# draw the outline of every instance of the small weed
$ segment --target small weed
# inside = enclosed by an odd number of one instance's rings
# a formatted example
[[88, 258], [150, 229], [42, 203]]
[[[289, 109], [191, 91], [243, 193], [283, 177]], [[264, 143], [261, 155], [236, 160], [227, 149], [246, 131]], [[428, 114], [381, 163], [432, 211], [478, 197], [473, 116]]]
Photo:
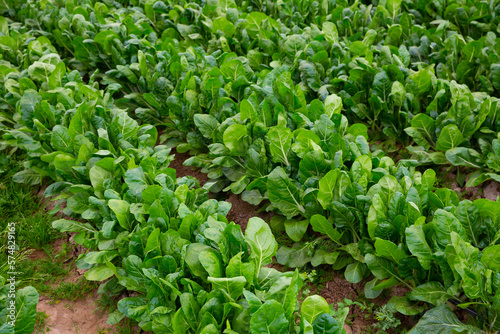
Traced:
[[359, 299], [361, 300], [357, 301], [358, 300], [353, 301], [349, 299], [344, 299], [345, 306], [357, 306], [362, 311], [360, 312], [366, 313], [364, 318], [366, 318], [370, 317], [373, 312], [373, 307], [374, 309], [375, 304], [366, 300]]
[[101, 316], [106, 312], [111, 313], [116, 310], [116, 299], [106, 294], [100, 294], [98, 299], [95, 301], [97, 307], [95, 311], [94, 312]]
[[136, 322], [129, 318], [125, 318], [117, 324], [117, 327], [116, 334], [133, 334], [137, 332]]
[[44, 312], [37, 312], [36, 316], [35, 325], [35, 329], [34, 334], [44, 334], [50, 331], [50, 327], [47, 323], [49, 316]]
[[374, 317], [377, 322], [373, 327], [380, 329], [379, 333], [384, 333], [388, 330], [393, 328], [397, 328], [401, 323], [401, 321], [395, 317], [396, 310], [392, 307], [386, 304], [377, 309], [374, 313]]

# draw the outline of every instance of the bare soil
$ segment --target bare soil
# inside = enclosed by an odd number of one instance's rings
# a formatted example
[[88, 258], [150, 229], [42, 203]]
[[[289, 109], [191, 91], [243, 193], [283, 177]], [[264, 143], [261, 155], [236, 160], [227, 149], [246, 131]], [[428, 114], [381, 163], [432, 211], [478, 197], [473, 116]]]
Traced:
[[90, 333], [98, 333], [103, 330], [108, 330], [108, 333], [115, 327], [106, 323], [108, 316], [107, 312], [97, 313], [97, 306], [95, 302], [98, 298], [97, 289], [90, 295], [87, 298], [74, 301], [64, 300], [55, 302], [42, 295], [36, 311], [45, 312], [49, 317], [46, 324], [50, 327], [50, 333], [57, 334]]
[[[262, 211], [260, 206], [256, 206], [242, 200], [240, 195], [236, 195], [232, 193], [228, 193], [226, 201], [232, 204], [231, 208], [227, 216], [228, 220], [232, 221], [241, 226], [242, 232], [244, 232], [246, 228], [249, 219], [253, 217], [258, 217], [266, 221], [270, 220], [274, 213]], [[191, 176], [196, 178], [200, 181], [200, 185], [203, 185], [208, 179], [207, 174], [203, 173], [198, 169], [194, 169], [183, 165], [184, 161], [190, 157], [190, 155], [186, 153], [179, 153], [173, 149], [172, 153], [175, 154], [175, 159], [169, 166], [177, 170], [176, 177]]]
[[203, 186], [206, 181], [208, 181], [208, 177], [207, 174], [203, 173], [198, 169], [196, 169], [183, 165], [184, 161], [191, 157], [188, 153], [178, 153], [174, 148], [171, 153], [175, 155], [175, 158], [168, 167], [176, 169], [176, 177], [178, 178], [186, 176], [192, 176], [196, 178], [200, 181], [200, 185]]
[[467, 199], [473, 201], [480, 198], [485, 198], [496, 202], [498, 196], [500, 195], [500, 183], [492, 180], [487, 181], [476, 187], [461, 187], [456, 180], [457, 178], [457, 168], [452, 168], [450, 172], [446, 173], [447, 168], [443, 167], [441, 170], [442, 172], [437, 175], [437, 178], [442, 178], [442, 182], [443, 186], [449, 187], [459, 195], [461, 199]]
[[[109, 332], [115, 327], [105, 323], [109, 315], [105, 312], [98, 312], [98, 306], [95, 304], [99, 297], [96, 288], [83, 299], [73, 300], [64, 299], [60, 300], [54, 300], [47, 296], [41, 294], [37, 308], [37, 312], [44, 312], [48, 317], [45, 324], [50, 328], [50, 333], [59, 334], [88, 333], [99, 333], [100, 330]], [[75, 283], [81, 280], [85, 271], [79, 270], [74, 266], [74, 262], [81, 250], [71, 243], [72, 235], [67, 238], [61, 238], [54, 241], [51, 245], [52, 254], [60, 253], [63, 249], [63, 245], [69, 242], [71, 248], [66, 257], [61, 265], [65, 266], [69, 271], [67, 276], [63, 277], [61, 281], [49, 284], [54, 288], [62, 282]], [[33, 250], [28, 257], [32, 260], [50, 260], [45, 251], [39, 250]]]
[[229, 221], [233, 221], [237, 224], [241, 226], [242, 232], [245, 232], [249, 219], [253, 217], [258, 217], [262, 219], [268, 223], [272, 217], [275, 214], [271, 212], [259, 211], [261, 207], [253, 205], [249, 203], [242, 200], [240, 195], [236, 195], [232, 193], [229, 193], [229, 197], [225, 200], [233, 205], [232, 206], [227, 216]]

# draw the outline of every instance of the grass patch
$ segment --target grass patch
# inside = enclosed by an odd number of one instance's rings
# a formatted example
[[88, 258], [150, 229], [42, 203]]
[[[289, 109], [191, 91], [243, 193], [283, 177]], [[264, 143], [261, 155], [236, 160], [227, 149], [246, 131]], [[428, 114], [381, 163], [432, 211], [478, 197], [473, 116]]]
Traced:
[[56, 300], [66, 299], [75, 301], [75, 300], [87, 298], [95, 290], [98, 288], [99, 284], [98, 282], [88, 281], [82, 276], [75, 282], [62, 282], [57, 286], [50, 289], [46, 294], [50, 298]]
[[[36, 192], [37, 188], [13, 182], [13, 175], [22, 169], [21, 162], [24, 156], [16, 155], [8, 156], [0, 154], [0, 218], [0, 240], [7, 240], [7, 223], [16, 222], [16, 241], [18, 249], [15, 254], [17, 270], [19, 274], [17, 277], [20, 282], [20, 287], [32, 284], [38, 289], [41, 284], [36, 283], [44, 282], [55, 277], [68, 274], [61, 262], [55, 261], [50, 248], [51, 243], [63, 235], [53, 229], [51, 225], [54, 218], [46, 214], [43, 199], [37, 196]], [[33, 260], [29, 258], [33, 248], [43, 250], [49, 255], [50, 260]], [[7, 264], [7, 253], [4, 245], [0, 250], [0, 264]], [[0, 275], [6, 275], [6, 266], [0, 266]]]
[[50, 327], [47, 323], [49, 316], [44, 312], [37, 312], [36, 317], [34, 334], [44, 334], [50, 331]]

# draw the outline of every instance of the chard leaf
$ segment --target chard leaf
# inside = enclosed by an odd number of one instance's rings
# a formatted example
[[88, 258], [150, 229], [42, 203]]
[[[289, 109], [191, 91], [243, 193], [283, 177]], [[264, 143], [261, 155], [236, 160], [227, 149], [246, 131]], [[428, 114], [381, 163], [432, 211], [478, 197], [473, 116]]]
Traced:
[[301, 204], [300, 195], [300, 191], [292, 179], [288, 177], [283, 168], [277, 167], [269, 174], [267, 183], [269, 200], [276, 207], [289, 219], [300, 214], [305, 214], [305, 209]]
[[285, 310], [281, 304], [274, 300], [268, 300], [253, 314], [250, 320], [250, 329], [251, 333], [258, 334], [269, 334], [267, 333], [285, 334], [289, 332], [288, 330], [289, 324], [285, 314]]
[[260, 268], [272, 262], [272, 258], [276, 253], [278, 246], [277, 242], [276, 242], [268, 224], [261, 219], [256, 217], [254, 217], [249, 220], [247, 228], [245, 232], [245, 238], [251, 250], [250, 257], [256, 270], [256, 276], [259, 275]]

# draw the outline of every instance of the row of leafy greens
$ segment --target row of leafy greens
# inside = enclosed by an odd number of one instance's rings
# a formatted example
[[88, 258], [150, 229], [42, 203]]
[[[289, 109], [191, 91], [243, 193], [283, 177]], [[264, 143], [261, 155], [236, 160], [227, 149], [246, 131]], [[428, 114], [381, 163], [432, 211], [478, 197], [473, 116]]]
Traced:
[[[208, 189], [200, 188], [198, 180], [191, 177], [176, 178], [174, 169], [168, 167], [173, 158], [168, 147], [156, 145], [158, 133], [154, 125], [140, 125], [115, 105], [109, 91], [100, 90], [97, 82], [84, 83], [77, 70], [70, 71], [45, 37], [34, 38], [18, 24], [6, 21], [12, 35], [16, 35], [26, 55], [21, 68], [16, 68], [13, 63], [4, 78], [7, 102], [15, 101], [15, 109], [10, 118], [16, 123], [11, 128], [3, 126], [5, 144], [27, 151], [26, 169], [15, 175], [17, 181], [36, 184], [45, 176], [52, 181], [45, 191], [45, 196], [54, 196], [66, 205], [63, 213], [86, 221], [62, 219], [53, 222], [53, 227], [62, 232], [75, 232], [75, 241], [92, 250], [77, 258], [77, 267], [87, 270], [84, 276], [89, 280], [102, 282], [99, 293], [118, 298], [125, 293], [134, 296], [121, 298], [116, 311], [109, 316], [108, 323], [118, 323], [124, 316], [136, 320], [142, 329], [159, 333], [343, 333], [343, 319], [335, 320], [332, 309], [321, 296], [308, 296], [299, 307], [298, 298], [305, 278], [297, 271], [283, 273], [268, 267], [278, 247], [269, 226], [259, 218], [251, 218], [244, 235], [239, 227], [225, 218], [232, 204], [208, 198]], [[25, 289], [18, 291], [16, 303], [27, 302], [24, 306], [18, 305], [19, 316], [15, 328], [7, 328], [7, 333], [22, 333], [23, 326], [33, 327], [37, 292]], [[0, 315], [4, 317], [9, 311], [3, 302]], [[7, 287], [2, 279], [2, 298]]]

